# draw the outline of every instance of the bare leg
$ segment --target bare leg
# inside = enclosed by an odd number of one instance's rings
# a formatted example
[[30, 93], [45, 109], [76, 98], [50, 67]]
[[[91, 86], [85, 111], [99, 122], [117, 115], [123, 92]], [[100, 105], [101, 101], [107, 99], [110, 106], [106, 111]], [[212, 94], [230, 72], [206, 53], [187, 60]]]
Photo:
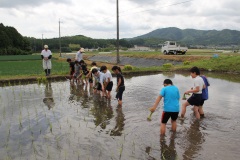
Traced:
[[172, 125], [172, 131], [175, 132], [176, 132], [177, 125], [176, 121], [171, 120], [173, 121], [171, 121]]
[[181, 118], [184, 118], [186, 111], [186, 107], [191, 104], [187, 103], [189, 102], [187, 101], [183, 103], [182, 106], [181, 114]]
[[111, 99], [111, 91], [108, 91], [107, 94], [107, 98], [110, 99]]
[[165, 135], [166, 129], [166, 125], [167, 124], [161, 123], [160, 130], [161, 135]]
[[118, 100], [118, 105], [122, 106], [122, 100]]
[[194, 106], [194, 112], [197, 119], [200, 119], [199, 108], [198, 106]]
[[199, 108], [200, 117], [203, 118], [204, 117], [204, 113], [203, 108], [201, 105]]

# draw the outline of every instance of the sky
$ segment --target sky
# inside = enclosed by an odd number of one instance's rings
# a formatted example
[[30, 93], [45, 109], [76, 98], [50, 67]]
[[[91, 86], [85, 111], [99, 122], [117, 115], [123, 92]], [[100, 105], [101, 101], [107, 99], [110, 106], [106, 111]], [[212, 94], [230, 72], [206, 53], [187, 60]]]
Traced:
[[[59, 23], [60, 25], [60, 29], [61, 37], [77, 35], [82, 35], [93, 38], [101, 38], [105, 39], [112, 38], [116, 38], [116, 0], [30, 0], [0, 0], [0, 23], [2, 23], [6, 26], [11, 26], [17, 29], [20, 34], [24, 36], [39, 38], [55, 38], [59, 37]], [[119, 34], [120, 38], [131, 38], [145, 34], [157, 29], [171, 27], [176, 27], [182, 29], [217, 30], [228, 29], [240, 31], [240, 5], [239, 0], [119, 0]]]

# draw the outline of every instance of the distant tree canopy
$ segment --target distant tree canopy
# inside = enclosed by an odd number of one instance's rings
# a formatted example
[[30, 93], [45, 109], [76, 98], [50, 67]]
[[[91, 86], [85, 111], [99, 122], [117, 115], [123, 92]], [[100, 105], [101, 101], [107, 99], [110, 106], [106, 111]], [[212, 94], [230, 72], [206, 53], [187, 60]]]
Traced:
[[31, 54], [31, 48], [30, 43], [27, 38], [24, 37], [13, 27], [4, 26], [1, 22], [0, 25], [0, 55], [24, 55]]
[[[112, 48], [112, 46], [116, 46], [116, 39], [94, 39], [81, 35], [77, 35], [75, 36], [71, 36], [61, 37], [61, 49], [63, 52], [66, 51], [75, 51], [80, 49], [80, 47], [91, 49], [102, 48]], [[32, 37], [28, 37], [29, 42], [30, 40], [32, 50], [35, 52], [38, 52], [42, 50], [42, 45], [46, 44], [50, 47], [48, 48], [54, 52], [59, 52], [59, 38], [43, 39], [37, 39]], [[120, 39], [119, 41], [120, 47], [126, 48], [125, 47], [129, 48], [133, 46], [130, 42], [124, 39]]]

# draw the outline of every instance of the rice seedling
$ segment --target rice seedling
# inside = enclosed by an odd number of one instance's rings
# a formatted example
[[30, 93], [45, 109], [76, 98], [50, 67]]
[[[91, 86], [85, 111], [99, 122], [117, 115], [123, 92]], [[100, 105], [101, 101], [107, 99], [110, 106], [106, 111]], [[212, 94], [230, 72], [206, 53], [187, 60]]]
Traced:
[[65, 160], [67, 160], [67, 151], [65, 149], [64, 153], [65, 157]]
[[47, 148], [47, 159], [50, 159], [50, 153], [48, 145]]
[[52, 122], [51, 124], [49, 117], [48, 119], [48, 123], [50, 130], [51, 134], [52, 132]]
[[22, 128], [22, 114], [20, 110], [19, 119], [19, 128]]
[[3, 119], [7, 118], [6, 117], [6, 111], [5, 106], [4, 106], [2, 114], [3, 114]]
[[154, 112], [150, 112], [149, 116], [147, 118], [148, 121], [151, 121], [151, 117], [153, 113]]

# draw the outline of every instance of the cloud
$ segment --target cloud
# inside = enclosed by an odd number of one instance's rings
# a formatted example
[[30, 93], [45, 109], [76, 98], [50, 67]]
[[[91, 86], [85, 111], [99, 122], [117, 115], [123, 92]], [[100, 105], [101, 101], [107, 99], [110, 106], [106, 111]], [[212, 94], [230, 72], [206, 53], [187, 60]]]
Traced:
[[[44, 0], [40, 1], [26, 0], [0, 0], [0, 22], [6, 25], [15, 27], [22, 35], [40, 38], [43, 33], [46, 38], [58, 37], [59, 18], [61, 22], [61, 36], [78, 35], [85, 35], [94, 38], [116, 38], [116, 0], [93, 0], [89, 1], [83, 0]], [[218, 30], [225, 29], [233, 29], [240, 30], [239, 10], [240, 6], [239, 0], [189, 0], [168, 0], [119, 0], [120, 37], [121, 38], [130, 38], [145, 34], [159, 28], [172, 27], [177, 27], [183, 29], [189, 28], [198, 29], [214, 29]]]
[[43, 5], [43, 4], [52, 2], [53, 3], [63, 3], [68, 4], [71, 2], [68, 0], [0, 0], [0, 8], [9, 8], [22, 7], [26, 6], [39, 7], [39, 5]]

